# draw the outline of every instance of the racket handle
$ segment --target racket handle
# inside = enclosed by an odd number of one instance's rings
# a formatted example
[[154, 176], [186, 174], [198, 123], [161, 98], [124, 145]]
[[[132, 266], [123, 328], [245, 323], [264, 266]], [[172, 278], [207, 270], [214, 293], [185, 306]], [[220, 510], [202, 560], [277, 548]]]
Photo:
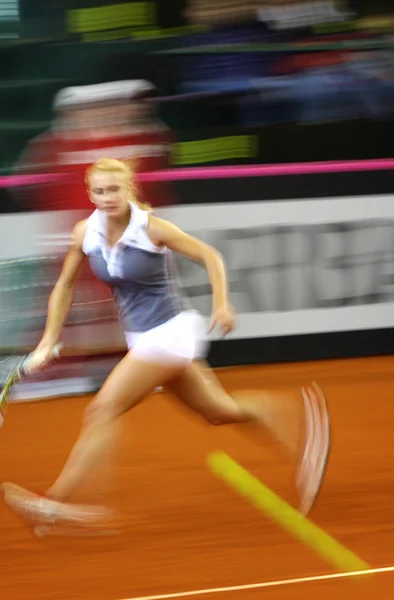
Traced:
[[[23, 369], [24, 374], [29, 374], [32, 364], [34, 367], [34, 363], [36, 363], [36, 360], [34, 360], [34, 356], [36, 353], [36, 351], [33, 351], [26, 359]], [[54, 347], [51, 353], [48, 358], [48, 362], [54, 359], [59, 357], [62, 346], [62, 345], [63, 344], [59, 343], [54, 346]]]

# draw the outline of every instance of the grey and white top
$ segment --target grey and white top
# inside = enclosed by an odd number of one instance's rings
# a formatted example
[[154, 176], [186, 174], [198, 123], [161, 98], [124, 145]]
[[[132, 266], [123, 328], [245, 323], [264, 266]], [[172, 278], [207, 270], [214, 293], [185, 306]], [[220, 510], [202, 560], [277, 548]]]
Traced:
[[88, 219], [86, 232], [83, 243], [83, 251], [88, 258], [94, 275], [110, 287], [125, 331], [136, 332], [144, 332], [162, 324], [189, 307], [179, 293], [174, 270], [174, 263], [171, 251], [167, 247], [160, 248], [154, 245], [149, 238], [146, 230], [148, 222], [149, 213], [131, 203], [132, 210], [130, 222], [120, 240], [111, 248], [107, 245], [106, 234], [106, 214], [96, 209]]

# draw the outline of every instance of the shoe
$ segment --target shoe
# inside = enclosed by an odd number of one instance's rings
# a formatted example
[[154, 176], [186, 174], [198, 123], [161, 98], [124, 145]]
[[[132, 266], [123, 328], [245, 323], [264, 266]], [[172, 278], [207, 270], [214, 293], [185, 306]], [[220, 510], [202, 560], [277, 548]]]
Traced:
[[2, 485], [5, 503], [26, 522], [32, 527], [37, 536], [48, 535], [50, 530], [66, 531], [73, 527], [81, 533], [91, 531], [107, 531], [111, 530], [115, 532], [119, 529], [119, 520], [115, 513], [106, 507], [71, 504], [59, 502], [31, 492], [15, 484], [7, 482]]
[[305, 437], [304, 448], [300, 463], [297, 480], [300, 502], [300, 512], [305, 516], [310, 512], [315, 503], [322, 486], [327, 467], [331, 442], [330, 421], [327, 402], [323, 390], [314, 382], [309, 386], [301, 388], [301, 394], [304, 404], [305, 426]]

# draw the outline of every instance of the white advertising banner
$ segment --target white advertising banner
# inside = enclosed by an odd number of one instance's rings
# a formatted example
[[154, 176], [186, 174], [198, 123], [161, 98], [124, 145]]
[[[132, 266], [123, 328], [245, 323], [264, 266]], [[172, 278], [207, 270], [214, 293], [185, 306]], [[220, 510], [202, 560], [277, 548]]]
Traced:
[[[394, 326], [394, 195], [382, 195], [288, 201], [261, 202], [182, 206], [168, 208], [161, 211], [162, 216], [192, 234], [215, 246], [223, 255], [227, 265], [231, 297], [238, 314], [238, 326], [231, 338], [249, 338], [385, 328]], [[208, 314], [210, 305], [210, 292], [205, 271], [183, 259], [180, 263], [180, 279], [184, 290], [197, 308]]]

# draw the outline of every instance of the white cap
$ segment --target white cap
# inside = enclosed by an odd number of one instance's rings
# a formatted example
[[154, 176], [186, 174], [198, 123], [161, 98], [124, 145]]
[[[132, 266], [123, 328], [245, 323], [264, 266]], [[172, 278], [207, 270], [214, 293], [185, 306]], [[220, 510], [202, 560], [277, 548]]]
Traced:
[[76, 86], [64, 88], [55, 95], [53, 102], [53, 108], [56, 110], [71, 108], [87, 104], [112, 101], [127, 100], [155, 91], [155, 87], [151, 82], [144, 80], [124, 80], [84, 86]]

